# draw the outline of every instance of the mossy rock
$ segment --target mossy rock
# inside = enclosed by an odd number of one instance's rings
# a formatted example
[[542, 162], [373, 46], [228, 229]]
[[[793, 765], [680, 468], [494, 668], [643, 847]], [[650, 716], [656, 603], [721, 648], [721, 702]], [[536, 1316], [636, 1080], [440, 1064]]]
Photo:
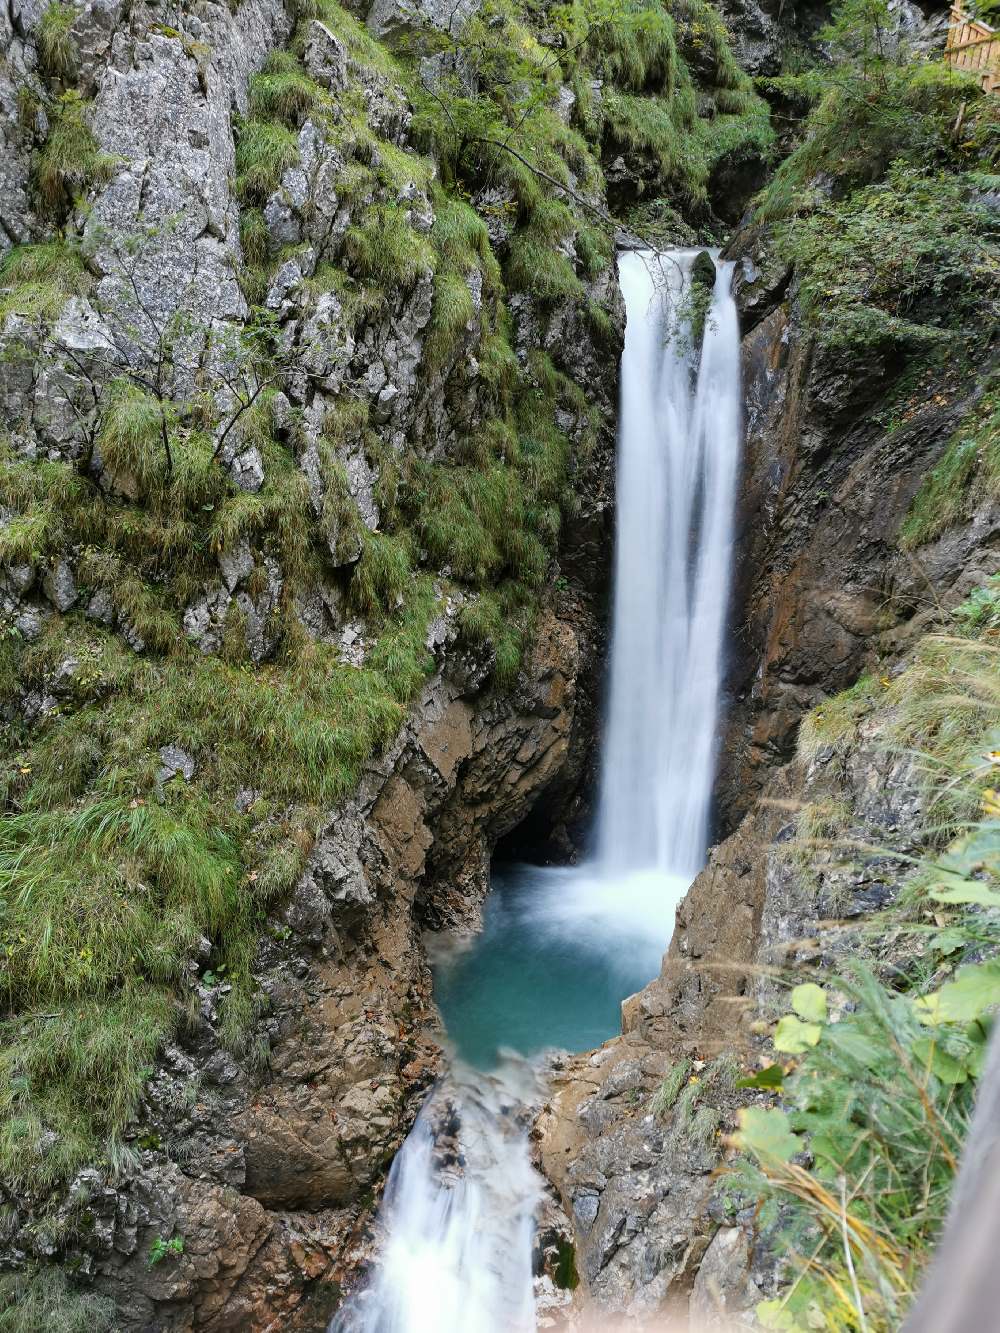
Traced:
[[691, 272], [691, 282], [696, 287], [702, 287], [711, 292], [714, 288], [716, 277], [716, 266], [708, 251], [702, 250], [696, 257]]

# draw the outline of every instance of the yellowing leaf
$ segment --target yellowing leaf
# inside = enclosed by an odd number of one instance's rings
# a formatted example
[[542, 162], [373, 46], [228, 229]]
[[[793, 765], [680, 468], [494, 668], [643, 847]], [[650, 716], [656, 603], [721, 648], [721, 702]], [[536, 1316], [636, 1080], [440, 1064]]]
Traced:
[[978, 1018], [987, 1010], [1000, 1003], [1000, 963], [992, 962], [975, 965], [968, 965], [959, 969], [954, 979], [932, 994], [915, 1001], [914, 1007], [921, 1022], [932, 1026], [947, 1022], [969, 1023]]
[[766, 1161], [786, 1162], [802, 1149], [802, 1141], [790, 1130], [786, 1114], [780, 1110], [751, 1107], [739, 1111], [740, 1129], [736, 1139], [740, 1146]]
[[821, 1025], [814, 1023], [805, 1023], [794, 1015], [786, 1015], [779, 1021], [773, 1039], [773, 1044], [776, 1050], [790, 1054], [799, 1054], [818, 1044], [822, 1031]]
[[827, 1002], [825, 994], [821, 987], [813, 983], [806, 983], [796, 986], [791, 993], [791, 1002], [793, 1010], [803, 1019], [811, 1023], [824, 1023], [827, 1018]]

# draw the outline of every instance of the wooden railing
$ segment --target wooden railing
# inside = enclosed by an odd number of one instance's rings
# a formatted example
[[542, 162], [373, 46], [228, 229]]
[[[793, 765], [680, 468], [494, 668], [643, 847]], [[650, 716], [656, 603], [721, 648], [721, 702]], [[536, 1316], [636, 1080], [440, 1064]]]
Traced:
[[1000, 93], [1000, 32], [984, 22], [970, 18], [959, 4], [952, 5], [951, 20], [948, 32], [945, 57], [952, 66], [977, 75], [984, 90], [990, 93]]

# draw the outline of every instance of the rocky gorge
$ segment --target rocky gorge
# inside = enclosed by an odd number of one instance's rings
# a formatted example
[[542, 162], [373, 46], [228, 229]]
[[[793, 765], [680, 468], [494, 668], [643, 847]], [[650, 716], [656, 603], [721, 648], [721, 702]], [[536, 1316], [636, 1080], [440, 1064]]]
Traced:
[[[963, 82], [913, 94], [939, 143], [894, 143], [880, 166], [810, 162], [828, 237], [858, 254], [856, 208], [877, 214], [884, 173], [907, 155], [944, 174], [982, 169], [959, 189], [969, 248], [948, 271], [930, 239], [925, 282], [903, 285], [890, 247], [836, 298], [885, 322], [832, 336], [821, 311], [834, 285], [811, 249], [752, 197], [780, 177], [808, 109], [766, 81], [816, 50], [825, 6], [687, 3], [524, 13], [513, 6], [198, 4], [87, 3], [7, 6], [1, 79], [0, 288], [2, 711], [6, 751], [0, 872], [4, 1050], [0, 1071], [0, 1328], [322, 1329], [372, 1261], [372, 1221], [389, 1167], [443, 1065], [427, 937], [476, 927], [497, 845], [564, 862], [582, 854], [593, 800], [606, 649], [621, 305], [615, 243], [719, 243], [735, 265], [747, 418], [714, 849], [682, 905], [660, 976], [623, 1006], [623, 1034], [597, 1051], [557, 1059], [533, 1129], [536, 1160], [550, 1186], [542, 1281], [551, 1284], [567, 1248], [576, 1255], [555, 1320], [672, 1317], [709, 1327], [780, 1289], [776, 1251], [751, 1202], [719, 1197], [714, 1171], [737, 1153], [738, 1110], [769, 1095], [735, 1085], [760, 1062], [779, 1010], [773, 968], [824, 968], [873, 951], [857, 928], [900, 898], [904, 878], [884, 846], [921, 847], [930, 796], [900, 711], [928, 674], [929, 640], [1000, 568], [995, 478], [996, 192], [987, 102]], [[940, 62], [941, 22], [908, 4], [887, 6], [902, 61]], [[897, 233], [932, 213], [920, 180], [896, 176]], [[823, 704], [862, 679], [847, 704]]]

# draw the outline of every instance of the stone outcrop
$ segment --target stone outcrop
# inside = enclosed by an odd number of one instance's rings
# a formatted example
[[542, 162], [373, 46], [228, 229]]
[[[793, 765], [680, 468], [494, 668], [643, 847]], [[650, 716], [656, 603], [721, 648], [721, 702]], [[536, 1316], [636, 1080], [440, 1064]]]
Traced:
[[803, 326], [790, 285], [790, 268], [752, 227], [735, 238], [727, 253], [738, 260], [737, 282], [745, 333], [743, 363], [746, 410], [746, 447], [737, 547], [728, 713], [719, 790], [723, 829], [731, 829], [751, 804], [772, 769], [792, 757], [799, 718], [821, 698], [842, 689], [880, 661], [888, 661], [999, 566], [1000, 507], [985, 495], [971, 518], [912, 553], [900, 549], [899, 530], [920, 485], [982, 390], [975, 380], [936, 378], [933, 391], [920, 390], [915, 411], [889, 406], [904, 362], [887, 351], [861, 360], [820, 346]]
[[[734, 1154], [727, 1137], [737, 1128], [736, 1110], [761, 1095], [735, 1088], [736, 1071], [756, 1065], [770, 1017], [781, 1010], [770, 972], [796, 966], [835, 966], [839, 954], [864, 951], [851, 924], [890, 904], [901, 886], [899, 864], [877, 850], [915, 839], [922, 811], [919, 774], [912, 758], [891, 752], [886, 739], [893, 716], [876, 698], [850, 738], [797, 759], [772, 775], [759, 799], [734, 832], [715, 848], [678, 910], [676, 928], [658, 978], [623, 1004], [623, 1034], [593, 1054], [573, 1058], [553, 1079], [549, 1101], [537, 1119], [540, 1159], [572, 1222], [586, 1295], [608, 1316], [671, 1315], [696, 1327], [727, 1327], [726, 1317], [741, 1314], [774, 1289], [774, 1259], [758, 1229], [754, 1201], [723, 1196], [714, 1173]], [[839, 822], [836, 834], [852, 847], [851, 856], [801, 840], [799, 815], [810, 808]], [[675, 1079], [672, 1102], [664, 1107], [661, 1089]]]

